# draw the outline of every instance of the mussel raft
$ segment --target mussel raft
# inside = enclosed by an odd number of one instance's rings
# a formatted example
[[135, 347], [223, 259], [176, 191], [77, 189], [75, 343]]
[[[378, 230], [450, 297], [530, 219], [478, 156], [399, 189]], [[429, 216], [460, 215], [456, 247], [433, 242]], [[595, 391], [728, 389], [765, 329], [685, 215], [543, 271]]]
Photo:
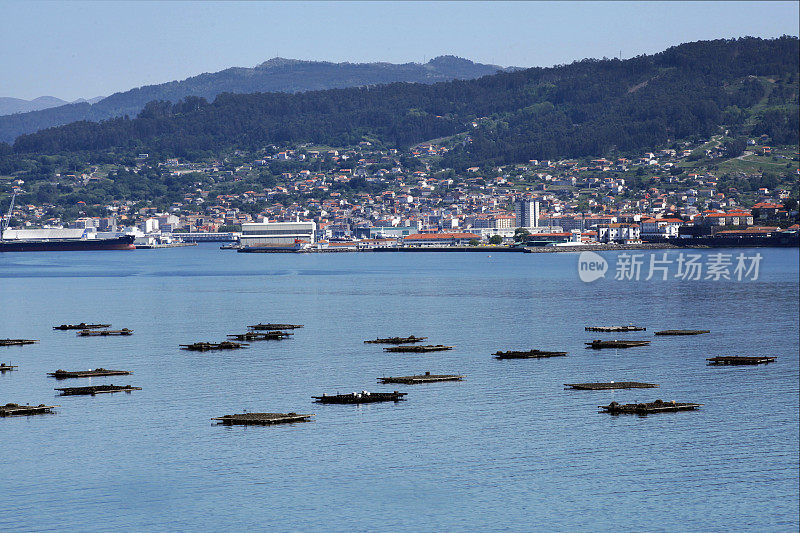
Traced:
[[586, 342], [587, 348], [593, 349], [614, 348], [625, 348], [645, 346], [649, 345], [651, 341], [641, 341], [609, 340], [606, 341], [602, 340], [595, 340], [590, 342]]
[[643, 388], [656, 388], [660, 386], [657, 384], [638, 382], [597, 382], [593, 383], [583, 383], [565, 384], [565, 387], [577, 390], [605, 390], [620, 389]]
[[18, 346], [34, 344], [39, 342], [38, 340], [28, 339], [13, 339], [7, 338], [9, 339], [0, 339], [0, 346]]
[[378, 392], [380, 393], [364, 391], [347, 394], [341, 394], [316, 396], [312, 397], [318, 403], [343, 404], [354, 404], [380, 402], [393, 401], [395, 402], [402, 401], [407, 394], [396, 391], [387, 393]]
[[48, 376], [58, 379], [76, 378], [97, 377], [106, 376], [129, 375], [133, 373], [130, 371], [114, 370], [110, 370], [99, 367], [99, 368], [81, 371], [66, 371], [58, 368], [55, 372], [48, 373]]
[[247, 328], [258, 331], [269, 330], [279, 330], [294, 329], [303, 328], [305, 325], [293, 324], [288, 324], [258, 323], [260, 324], [251, 325]]
[[228, 415], [211, 419], [217, 421], [223, 425], [269, 425], [285, 423], [308, 422], [314, 414], [299, 414], [292, 412], [288, 413], [247, 413]]
[[620, 332], [641, 331], [645, 331], [647, 327], [641, 327], [630, 325], [626, 326], [589, 326], [585, 327], [585, 331], [604, 332]]
[[121, 386], [110, 384], [108, 385], [103, 385], [79, 387], [58, 388], [53, 389], [60, 392], [61, 396], [76, 395], [94, 395], [103, 393], [130, 392], [136, 390], [141, 390], [141, 387], [134, 387], [130, 385]]
[[422, 346], [412, 345], [402, 345], [400, 346], [387, 347], [383, 350], [387, 352], [410, 353], [422, 353], [440, 351], [452, 350], [454, 346], [436, 345], [426, 345]]
[[281, 340], [290, 337], [293, 333], [278, 331], [269, 331], [261, 332], [251, 331], [240, 334], [232, 334], [226, 335], [231, 339], [242, 341], [251, 341], [274, 340]]
[[249, 344], [228, 341], [224, 341], [220, 343], [198, 342], [191, 344], [184, 344], [180, 345], [181, 349], [191, 351], [200, 351], [223, 350], [231, 350], [247, 348]]
[[708, 364], [711, 365], [754, 365], [771, 363], [775, 361], [776, 357], [756, 356], [716, 356], [718, 357], [707, 358]]
[[363, 343], [376, 344], [408, 344], [420, 342], [427, 340], [428, 337], [416, 337], [413, 335], [408, 337], [398, 337], [378, 338], [374, 340], [367, 340]]
[[539, 358], [544, 358], [566, 356], [568, 352], [544, 351], [536, 349], [525, 351], [499, 351], [492, 354], [496, 359], [516, 359]]
[[111, 324], [87, 324], [83, 322], [79, 324], [63, 324], [58, 326], [54, 326], [52, 330], [60, 330], [62, 331], [71, 330], [98, 329], [111, 327]]
[[710, 330], [665, 330], [656, 332], [655, 333], [656, 336], [679, 336], [698, 335], [708, 333], [710, 333]]
[[16, 365], [12, 365], [4, 363], [0, 363], [0, 373], [3, 373], [7, 371], [13, 371], [17, 369], [19, 367]]
[[26, 405], [22, 405], [14, 403], [8, 403], [4, 405], [0, 405], [0, 417], [11, 416], [23, 416], [52, 413], [52, 409], [60, 406], [56, 405], [48, 406], [44, 404], [40, 404], [36, 406]]
[[378, 382], [385, 384], [415, 384], [450, 381], [461, 381], [465, 377], [462, 375], [436, 375], [426, 371], [424, 375], [420, 375], [393, 377], [382, 377], [378, 378]]
[[82, 337], [93, 336], [129, 336], [133, 334], [133, 330], [126, 328], [119, 330], [98, 330], [86, 329], [79, 331], [77, 335]]
[[654, 402], [646, 403], [641, 403], [621, 404], [614, 402], [606, 406], [597, 406], [605, 412], [612, 414], [636, 414], [643, 415], [661, 412], [670, 412], [688, 410], [695, 410], [703, 404], [693, 403], [664, 402], [661, 400], [655, 400]]

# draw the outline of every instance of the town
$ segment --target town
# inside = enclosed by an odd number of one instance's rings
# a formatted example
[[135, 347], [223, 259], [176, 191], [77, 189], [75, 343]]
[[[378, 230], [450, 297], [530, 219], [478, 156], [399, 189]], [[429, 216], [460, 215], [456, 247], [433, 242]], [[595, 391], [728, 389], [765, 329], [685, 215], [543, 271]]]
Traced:
[[[203, 241], [239, 241], [243, 247], [277, 247], [340, 250], [404, 246], [453, 246], [520, 243], [539, 246], [566, 246], [597, 243], [667, 242], [671, 239], [707, 236], [769, 236], [778, 231], [797, 232], [798, 147], [769, 147], [767, 138], [749, 139], [745, 147], [736, 147], [722, 135], [686, 142], [636, 156], [551, 161], [532, 159], [523, 164], [466, 168], [460, 172], [441, 166], [442, 156], [456, 143], [472, 142], [467, 134], [437, 143], [424, 143], [403, 151], [365, 140], [354, 146], [335, 148], [309, 145], [269, 146], [254, 152], [238, 150], [220, 157], [192, 161], [141, 154], [118, 163], [90, 164], [81, 172], [56, 172], [51, 180], [28, 183], [24, 176], [0, 176], [19, 199], [7, 217], [4, 238], [41, 238], [93, 234], [134, 234], [139, 247]], [[112, 183], [153, 176], [179, 192], [177, 201], [114, 198], [106, 204], [77, 200], [71, 210], [59, 209], [42, 190], [67, 191], [70, 198], [93, 197]]]

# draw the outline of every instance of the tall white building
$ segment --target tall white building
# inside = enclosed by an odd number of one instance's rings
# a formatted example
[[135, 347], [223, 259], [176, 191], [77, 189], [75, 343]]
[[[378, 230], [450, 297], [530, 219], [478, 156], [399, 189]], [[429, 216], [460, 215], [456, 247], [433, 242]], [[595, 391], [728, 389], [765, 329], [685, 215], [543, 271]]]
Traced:
[[525, 199], [516, 202], [516, 227], [531, 228], [539, 226], [540, 206], [539, 201]]

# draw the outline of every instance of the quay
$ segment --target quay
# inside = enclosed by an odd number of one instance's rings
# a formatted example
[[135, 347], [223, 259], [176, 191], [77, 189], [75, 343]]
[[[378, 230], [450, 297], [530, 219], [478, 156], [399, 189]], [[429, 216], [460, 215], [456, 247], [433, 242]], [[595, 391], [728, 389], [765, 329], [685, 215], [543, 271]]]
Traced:
[[49, 406], [42, 404], [36, 406], [26, 405], [22, 405], [14, 403], [7, 403], [7, 404], [0, 406], [0, 417], [11, 416], [22, 416], [52, 413], [52, 409], [60, 406], [56, 405]]
[[656, 388], [660, 386], [657, 384], [638, 382], [597, 382], [593, 383], [586, 383], [564, 384], [565, 386], [574, 390], [604, 390], [621, 389], [644, 388]]
[[651, 341], [632, 341], [610, 340], [606, 341], [602, 340], [595, 340], [590, 342], [584, 343], [587, 345], [587, 349], [621, 348], [626, 348], [644, 346], [649, 345]]
[[222, 425], [269, 425], [285, 423], [308, 422], [314, 414], [299, 414], [292, 412], [288, 413], [247, 413], [228, 415], [211, 419], [217, 421]]
[[111, 327], [111, 324], [87, 324], [83, 322], [79, 324], [63, 324], [58, 326], [54, 326], [52, 330], [62, 330], [60, 331], [73, 330], [98, 329]]
[[79, 331], [77, 335], [82, 337], [93, 336], [129, 336], [133, 334], [133, 330], [126, 328], [119, 330], [94, 330], [86, 329]]
[[39, 342], [38, 340], [28, 339], [12, 339], [0, 339], [0, 346], [18, 346], [34, 344]]
[[363, 343], [376, 344], [406, 344], [422, 342], [422, 341], [427, 340], [428, 337], [416, 337], [412, 335], [408, 337], [397, 337], [379, 338], [372, 340], [367, 340]]
[[758, 356], [716, 356], [718, 357], [707, 358], [708, 364], [711, 365], [751, 365], [766, 364], [775, 362], [776, 357]]
[[59, 391], [61, 396], [76, 395], [94, 395], [103, 393], [128, 392], [136, 390], [141, 390], [141, 387], [134, 387], [130, 385], [120, 386], [111, 384], [109, 385], [103, 385], [79, 387], [57, 388], [53, 390]]
[[48, 377], [53, 377], [57, 379], [79, 378], [96, 377], [106, 376], [129, 375], [133, 373], [131, 371], [115, 370], [111, 370], [100, 367], [100, 368], [81, 371], [66, 371], [58, 368], [55, 372], [48, 373]]
[[410, 345], [405, 345], [401, 346], [384, 347], [384, 351], [388, 352], [409, 353], [425, 353], [430, 352], [452, 350], [454, 346], [436, 345], [426, 345], [422, 346]]
[[391, 401], [395, 402], [402, 401], [407, 394], [396, 391], [387, 393], [373, 393], [366, 391], [355, 393], [330, 395], [324, 394], [320, 396], [311, 397], [318, 403], [339, 404], [355, 404], [381, 402]]
[[677, 336], [698, 335], [708, 333], [710, 333], [710, 330], [666, 330], [662, 331], [655, 332], [655, 336]]
[[606, 406], [597, 406], [605, 412], [612, 414], [634, 414], [643, 415], [661, 412], [671, 412], [689, 410], [695, 410], [703, 405], [696, 403], [678, 403], [674, 401], [668, 402], [664, 402], [660, 399], [653, 402], [647, 403], [641, 403], [621, 404], [614, 402]]
[[425, 371], [425, 374], [421, 375], [394, 377], [383, 377], [377, 378], [380, 383], [385, 384], [415, 384], [450, 381], [461, 381], [466, 376], [460, 375], [451, 375], [447, 374], [439, 375], [435, 375]]
[[544, 351], [536, 349], [525, 351], [499, 351], [492, 354], [496, 359], [517, 359], [540, 358], [544, 358], [566, 356], [568, 352], [550, 351]]
[[242, 349], [248, 347], [249, 345], [245, 343], [240, 343], [228, 341], [224, 341], [220, 343], [198, 342], [191, 344], [180, 344], [181, 349], [192, 351], [228, 350]]
[[0, 373], [3, 373], [7, 371], [13, 371], [19, 367], [16, 365], [12, 365], [4, 363], [0, 363]]

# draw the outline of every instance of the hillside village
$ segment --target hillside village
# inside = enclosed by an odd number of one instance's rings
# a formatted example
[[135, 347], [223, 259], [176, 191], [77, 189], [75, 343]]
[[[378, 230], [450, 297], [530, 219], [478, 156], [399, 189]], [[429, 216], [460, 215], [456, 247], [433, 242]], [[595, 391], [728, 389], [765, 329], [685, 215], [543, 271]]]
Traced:
[[[770, 147], [768, 138], [752, 139], [735, 153], [723, 137], [679, 143], [657, 151], [626, 157], [550, 161], [532, 159], [524, 164], [495, 167], [471, 167], [460, 172], [440, 166], [441, 157], [456, 142], [471, 142], [469, 136], [418, 145], [404, 152], [365, 141], [350, 147], [268, 146], [257, 152], [239, 151], [194, 163], [175, 158], [160, 160], [147, 154], [115, 164], [92, 165], [80, 172], [55, 174], [49, 183], [29, 183], [17, 176], [8, 176], [0, 209], [7, 209], [12, 188], [19, 196], [11, 217], [11, 228], [77, 228], [101, 232], [128, 231], [155, 242], [172, 240], [176, 234], [240, 232], [242, 223], [302, 221], [315, 221], [314, 241], [365, 241], [448, 244], [481, 241], [497, 244], [523, 240], [562, 242], [635, 242], [649, 239], [746, 231], [752, 234], [797, 226], [798, 147]], [[71, 221], [54, 202], [37, 203], [33, 191], [47, 185], [70, 193], [71, 198], [92, 197], [95, 190], [106, 190], [123, 176], [134, 180], [145, 173], [181, 187], [178, 201], [114, 199], [104, 204], [76, 200]], [[519, 204], [536, 201], [536, 219], [520, 219]]]

